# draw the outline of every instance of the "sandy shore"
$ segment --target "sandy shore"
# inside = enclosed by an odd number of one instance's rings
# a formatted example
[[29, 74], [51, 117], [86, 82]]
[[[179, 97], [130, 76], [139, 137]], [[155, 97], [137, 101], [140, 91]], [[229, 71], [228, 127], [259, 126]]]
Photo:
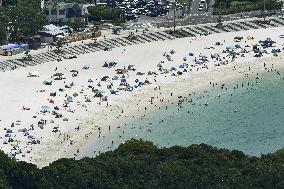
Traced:
[[[75, 59], [58, 62], [52, 62], [34, 67], [24, 68], [0, 74], [0, 83], [2, 99], [0, 110], [1, 114], [0, 147], [8, 154], [15, 154], [17, 159], [34, 163], [41, 167], [59, 158], [66, 157], [72, 158], [78, 155], [77, 150], [83, 147], [91, 136], [102, 137], [118, 127], [122, 127], [124, 123], [145, 111], [150, 111], [158, 106], [175, 101], [180, 96], [186, 96], [192, 93], [204, 90], [212, 83], [224, 83], [243, 78], [247, 75], [263, 72], [265, 62], [267, 68], [276, 69], [284, 67], [282, 52], [276, 57], [269, 53], [260, 58], [253, 57], [253, 52], [245, 53], [245, 57], [238, 57], [232, 62], [231, 58], [225, 57], [224, 61], [228, 61], [227, 65], [213, 66], [218, 62], [211, 60], [203, 65], [194, 64], [194, 57], [198, 57], [200, 53], [208, 57], [216, 53], [222, 57], [227, 55], [223, 51], [227, 45], [235, 44], [234, 37], [240, 35], [245, 37], [239, 44], [242, 46], [256, 44], [260, 39], [264, 40], [269, 37], [277, 42], [275, 48], [281, 48], [284, 40], [279, 38], [283, 28], [268, 29], [254, 30], [231, 33], [224, 33], [198, 37], [196, 39], [187, 38], [129, 46], [131, 47], [117, 48], [107, 52], [98, 52], [82, 55]], [[137, 85], [136, 79], [145, 84], [145, 79], [151, 83], [136, 88], [132, 91], [119, 91], [117, 95], [111, 94], [106, 85], [112, 85], [112, 89], [117, 90], [121, 81], [110, 79], [115, 76], [122, 77], [116, 74], [116, 69], [126, 67], [129, 65], [135, 65], [135, 71], [129, 71], [126, 77], [127, 82], [132, 86]], [[65, 79], [53, 81], [52, 85], [42, 85], [43, 81], [49, 79], [56, 73], [62, 73]], [[104, 91], [103, 95], [108, 97], [107, 102], [99, 98], [93, 98], [94, 94], [90, 87]], [[160, 62], [164, 69], [178, 68], [177, 70], [162, 75], [157, 67]], [[172, 76], [172, 72], [177, 75], [177, 71], [186, 69], [178, 69], [182, 63], [189, 66], [186, 72], [179, 76]], [[114, 60], [118, 63], [116, 67], [106, 68], [101, 66], [108, 60]], [[55, 106], [60, 109], [55, 111], [63, 117], [59, 118], [51, 114]], [[40, 77], [27, 77], [28, 72], [38, 72]], [[72, 70], [79, 70], [78, 76], [72, 78]], [[154, 98], [164, 99], [159, 103], [152, 102]], [[155, 71], [158, 75], [147, 75], [148, 71]], [[111, 77], [108, 81], [99, 81], [105, 76]], [[165, 52], [171, 57], [172, 61], [168, 61], [164, 54]], [[65, 104], [68, 96], [72, 97], [72, 102]], [[247, 36], [253, 36], [255, 40], [247, 40]], [[90, 68], [86, 70], [81, 68], [88, 64]], [[135, 75], [139, 72], [147, 73], [143, 75]], [[53, 97], [49, 95], [56, 92], [57, 96]], [[188, 56], [189, 52], [194, 53], [193, 57]], [[14, 140], [8, 141], [9, 137]], [[214, 44], [220, 42], [219, 46]], [[7, 129], [12, 130], [7, 133]], [[172, 55], [171, 50], [175, 51]]]

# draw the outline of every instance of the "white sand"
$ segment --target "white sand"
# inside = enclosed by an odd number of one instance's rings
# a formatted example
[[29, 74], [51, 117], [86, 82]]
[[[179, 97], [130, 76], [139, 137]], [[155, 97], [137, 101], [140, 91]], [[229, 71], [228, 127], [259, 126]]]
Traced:
[[[32, 67], [22, 68], [0, 74], [1, 101], [0, 112], [1, 127], [0, 134], [0, 146], [6, 153], [10, 153], [13, 146], [17, 143], [22, 152], [16, 155], [17, 159], [34, 163], [41, 167], [57, 159], [64, 157], [74, 157], [74, 153], [86, 143], [85, 135], [99, 135], [98, 126], [101, 127], [101, 137], [107, 134], [109, 125], [112, 130], [139, 112], [145, 111], [145, 107], [149, 109], [156, 107], [149, 102], [151, 96], [162, 96], [166, 99], [175, 99], [180, 95], [188, 94], [206, 88], [210, 81], [221, 83], [243, 78], [245, 73], [260, 72], [264, 71], [263, 62], [267, 63], [269, 68], [273, 62], [275, 68], [284, 66], [282, 52], [278, 57], [274, 57], [270, 54], [266, 54], [261, 58], [254, 58], [252, 52], [247, 54], [245, 58], [239, 58], [233, 62], [219, 67], [214, 67], [214, 63], [209, 57], [208, 69], [199, 69], [203, 66], [195, 66], [191, 72], [185, 73], [181, 76], [170, 76], [170, 74], [160, 74], [155, 77], [146, 75], [136, 76], [137, 71], [144, 72], [151, 70], [159, 73], [156, 66], [160, 61], [164, 60], [163, 66], [167, 68], [177, 67], [184, 62], [182, 57], [187, 57], [186, 63], [193, 65], [193, 57], [189, 57], [187, 53], [192, 52], [197, 55], [201, 52], [210, 57], [210, 54], [216, 53], [221, 54], [226, 45], [234, 44], [233, 38], [239, 34], [246, 38], [240, 43], [243, 48], [247, 35], [254, 36], [254, 41], [247, 40], [247, 44], [255, 44], [261, 39], [270, 38], [277, 41], [276, 47], [281, 48], [284, 40], [277, 37], [282, 33], [283, 28], [264, 29], [229, 33], [224, 33], [198, 37], [197, 39], [187, 38], [142, 44], [114, 49], [108, 52], [103, 51], [82, 55], [75, 59], [59, 62], [52, 62]], [[102, 88], [95, 86], [102, 77], [107, 75], [111, 78], [116, 75], [115, 69], [124, 67], [130, 64], [135, 65], [136, 71], [130, 71], [127, 80], [133, 87], [136, 78], [143, 82], [146, 78], [153, 84], [134, 89], [132, 92], [120, 91], [120, 95], [111, 95], [105, 86], [110, 82], [101, 82]], [[108, 102], [100, 102], [100, 98], [93, 98], [93, 94], [87, 85], [91, 85], [106, 92], [103, 94], [108, 96]], [[41, 106], [50, 106], [50, 112], [55, 104], [61, 109], [57, 112], [62, 114], [64, 118], [56, 118], [50, 113], [40, 113]], [[48, 86], [41, 83], [49, 78], [56, 72], [63, 72], [65, 80], [54, 81], [52, 85]], [[35, 128], [28, 133], [41, 143], [39, 144], [27, 144], [30, 139], [17, 130], [25, 128], [29, 129], [32, 123]], [[63, 104], [66, 99], [65, 95], [72, 96], [75, 92], [80, 95], [73, 98], [74, 102], [65, 109]], [[119, 64], [114, 68], [102, 68], [103, 63], [107, 60], [116, 60]], [[13, 130], [11, 137], [16, 141], [6, 144], [2, 143], [10, 137], [5, 137], [5, 127]], [[173, 61], [168, 62], [163, 55], [166, 51], [168, 53], [173, 49], [177, 52], [171, 56]], [[31, 71], [38, 71], [41, 77], [30, 78], [26, 75]], [[75, 83], [73, 87], [62, 92], [57, 91], [71, 82]], [[48, 120], [43, 130], [36, 123], [41, 119]], [[80, 72], [77, 77], [72, 77], [70, 71], [74, 69]], [[80, 69], [87, 64], [92, 65], [89, 70]], [[55, 133], [51, 131], [58, 125], [60, 132]], [[218, 41], [224, 44], [224, 39], [226, 44], [219, 46], [214, 45]], [[118, 87], [119, 81], [113, 81], [114, 88]], [[53, 92], [57, 92], [56, 98], [48, 95]], [[85, 97], [89, 97], [92, 102], [85, 102]], [[54, 105], [49, 103], [48, 99], [54, 99]], [[22, 106], [30, 108], [30, 110], [22, 110]], [[203, 49], [206, 47], [215, 47], [215, 49]], [[88, 79], [92, 79], [94, 83], [88, 83]], [[161, 90], [153, 90], [159, 86]], [[36, 92], [44, 89], [46, 92]], [[62, 121], [66, 117], [69, 121]], [[15, 123], [14, 127], [11, 127], [11, 123]], [[74, 113], [68, 112], [66, 110], [74, 111]], [[252, 71], [247, 71], [250, 66]], [[174, 96], [169, 96], [172, 91]], [[79, 125], [79, 131], [75, 130]], [[18, 119], [20, 124], [16, 124]], [[58, 70], [54, 71], [56, 66]]]

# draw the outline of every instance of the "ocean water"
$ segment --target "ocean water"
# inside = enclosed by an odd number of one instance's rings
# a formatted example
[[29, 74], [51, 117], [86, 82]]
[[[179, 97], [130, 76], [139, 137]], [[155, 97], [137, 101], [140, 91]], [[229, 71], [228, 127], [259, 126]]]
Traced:
[[279, 149], [284, 147], [284, 77], [274, 73], [266, 73], [260, 76], [256, 76], [225, 85], [222, 90], [221, 86], [215, 86], [202, 93], [190, 97], [181, 104], [182, 108], [175, 103], [168, 105], [168, 109], [163, 108], [159, 109], [158, 108], [151, 112], [147, 112], [143, 118], [137, 118], [128, 123], [124, 128], [117, 129], [101, 139], [94, 144], [91, 140], [81, 151], [79, 157], [88, 156], [97, 156], [99, 151], [102, 152], [115, 149], [117, 146], [130, 138], [140, 138], [151, 141], [159, 147], [166, 147], [175, 145], [186, 146], [193, 144], [205, 143], [220, 148], [240, 150], [247, 154], [255, 156], [259, 156], [263, 154], [275, 152]]

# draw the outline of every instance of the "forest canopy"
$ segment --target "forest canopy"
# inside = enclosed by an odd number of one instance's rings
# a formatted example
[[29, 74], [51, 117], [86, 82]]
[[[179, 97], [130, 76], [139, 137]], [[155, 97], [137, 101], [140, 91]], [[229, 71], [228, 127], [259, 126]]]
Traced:
[[32, 189], [39, 188], [45, 189], [54, 188], [60, 189], [67, 188], [126, 188], [188, 188], [197, 189], [220, 188], [253, 189], [265, 188], [284, 189], [284, 149], [272, 154], [265, 155], [259, 158], [246, 156], [241, 151], [220, 149], [204, 144], [182, 147], [176, 146], [168, 148], [159, 149], [153, 143], [146, 141], [132, 139], [121, 145], [116, 150], [104, 153], [94, 158], [84, 158], [80, 160], [66, 159], [61, 159], [39, 170], [35, 165], [16, 161], [7, 157], [2, 151], [0, 154], [0, 188]]

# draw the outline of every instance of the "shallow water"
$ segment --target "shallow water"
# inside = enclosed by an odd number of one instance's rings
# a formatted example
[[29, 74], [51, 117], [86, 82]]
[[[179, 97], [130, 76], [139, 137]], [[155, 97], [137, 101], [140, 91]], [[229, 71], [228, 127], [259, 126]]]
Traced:
[[[189, 97], [186, 102], [182, 103], [183, 108], [179, 108], [176, 103], [169, 105], [167, 111], [164, 106], [162, 109], [157, 109], [152, 112], [147, 112], [145, 116], [142, 120], [137, 118], [122, 128], [117, 129], [98, 141], [94, 146], [91, 140], [81, 151], [79, 157], [98, 155], [98, 151], [105, 151], [116, 148], [119, 144], [130, 138], [141, 138], [152, 141], [160, 147], [164, 147], [176, 145], [185, 146], [195, 144], [206, 143], [221, 148], [233, 149], [240, 150], [247, 154], [257, 156], [276, 151], [284, 146], [284, 80], [274, 72], [263, 74], [257, 81], [256, 76], [227, 85], [222, 90], [220, 85], [210, 89], [204, 93]], [[111, 143], [112, 139], [114, 142], [113, 146]], [[188, 102], [191, 97], [192, 102]], [[244, 86], [240, 86], [243, 82]]]

